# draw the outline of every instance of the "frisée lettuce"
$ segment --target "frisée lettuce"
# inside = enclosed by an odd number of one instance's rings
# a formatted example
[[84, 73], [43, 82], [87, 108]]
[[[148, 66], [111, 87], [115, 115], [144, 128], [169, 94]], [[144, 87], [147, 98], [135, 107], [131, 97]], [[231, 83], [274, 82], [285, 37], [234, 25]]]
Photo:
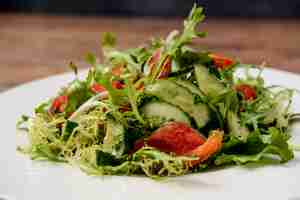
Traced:
[[[126, 175], [139, 174], [154, 178], [183, 175], [225, 165], [242, 165], [248, 163], [264, 163], [266, 158], [282, 163], [292, 160], [295, 156], [288, 142], [290, 136], [290, 121], [294, 116], [290, 109], [294, 90], [281, 88], [267, 87], [260, 72], [253, 75], [249, 71], [261, 71], [261, 68], [253, 65], [243, 65], [234, 59], [228, 58], [192, 45], [192, 40], [207, 36], [205, 32], [199, 32], [197, 26], [204, 18], [203, 9], [195, 5], [183, 25], [183, 32], [173, 31], [164, 39], [154, 39], [143, 47], [121, 50], [116, 48], [116, 36], [111, 33], [104, 33], [102, 41], [103, 54], [104, 58], [102, 63], [97, 62], [96, 55], [89, 53], [85, 58], [90, 67], [87, 77], [79, 79], [76, 65], [72, 62], [69, 67], [75, 72], [75, 79], [65, 86], [51, 98], [36, 106], [33, 116], [22, 116], [16, 126], [25, 130], [29, 143], [17, 148], [34, 160], [44, 160], [67, 163], [77, 166], [85, 172], [92, 175]], [[236, 76], [236, 70], [243, 68], [246, 76]]]

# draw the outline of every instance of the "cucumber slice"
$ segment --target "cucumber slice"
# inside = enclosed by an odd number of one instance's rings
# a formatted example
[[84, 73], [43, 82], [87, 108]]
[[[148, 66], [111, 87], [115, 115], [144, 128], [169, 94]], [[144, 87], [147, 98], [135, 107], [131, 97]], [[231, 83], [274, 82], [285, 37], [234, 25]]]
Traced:
[[156, 96], [157, 97], [166, 102], [176, 106], [178, 107], [194, 119], [199, 129], [206, 125], [210, 118], [210, 114], [208, 106], [206, 104], [200, 103], [194, 104], [194, 95], [187, 89], [181, 86], [180, 86], [173, 81], [169, 80], [157, 80], [154, 84], [148, 85], [145, 89], [145, 93]]
[[106, 134], [103, 141], [103, 151], [107, 153], [109, 153], [117, 158], [120, 158], [124, 152], [125, 150], [125, 135], [124, 137], [125, 131], [123, 125], [116, 121], [112, 119], [108, 119], [106, 127]]
[[180, 122], [183, 122], [189, 125], [190, 125], [190, 120], [188, 116], [181, 110], [175, 106], [169, 104], [164, 102], [149, 102], [141, 108], [141, 112], [145, 115], [146, 118], [155, 117], [161, 117], [166, 119], [167, 120], [172, 120]]
[[195, 74], [198, 85], [201, 91], [208, 96], [211, 97], [219, 96], [221, 94], [225, 92], [225, 87], [214, 75], [210, 74], [208, 70], [205, 66], [201, 65], [196, 65], [195, 68]]
[[199, 89], [199, 88], [188, 81], [179, 79], [174, 81], [176, 82], [176, 83], [181, 86], [186, 88], [191, 92], [200, 96], [201, 97], [205, 96], [204, 95]]

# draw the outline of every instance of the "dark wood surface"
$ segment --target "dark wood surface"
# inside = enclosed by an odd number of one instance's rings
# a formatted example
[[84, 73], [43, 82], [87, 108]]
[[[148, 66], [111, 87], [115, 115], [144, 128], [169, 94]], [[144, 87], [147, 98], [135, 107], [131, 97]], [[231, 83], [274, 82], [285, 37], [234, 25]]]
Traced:
[[[88, 52], [94, 52], [100, 55], [100, 47], [99, 43], [101, 33], [107, 31], [115, 32], [118, 36], [118, 43], [120, 48], [134, 47], [145, 42], [152, 37], [164, 37], [169, 32], [174, 29], [181, 29], [182, 18], [126, 18], [92, 17], [48, 16], [35, 16], [15, 14], [0, 14], [0, 91], [2, 91], [22, 83], [60, 73], [67, 71], [66, 64], [71, 60], [79, 64], [82, 68], [86, 67], [83, 61], [84, 55]], [[288, 71], [300, 73], [300, 20], [286, 19], [219, 19], [209, 18], [198, 28], [208, 31], [209, 34], [207, 38], [198, 40], [196, 43], [202, 47], [229, 56], [238, 57], [242, 62], [258, 64], [266, 62], [268, 66]]]

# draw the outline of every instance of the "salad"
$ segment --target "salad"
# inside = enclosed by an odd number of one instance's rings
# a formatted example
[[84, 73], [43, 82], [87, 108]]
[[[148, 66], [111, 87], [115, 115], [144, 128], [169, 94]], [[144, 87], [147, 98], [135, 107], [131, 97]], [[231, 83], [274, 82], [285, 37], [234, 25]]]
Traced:
[[[206, 36], [206, 32], [199, 32], [196, 27], [204, 18], [203, 8], [194, 5], [189, 15], [184, 21], [182, 31], [173, 31], [164, 39], [153, 39], [146, 45], [121, 51], [115, 47], [116, 37], [111, 33], [103, 34], [102, 42], [103, 56], [101, 64], [93, 53], [88, 54], [85, 59], [90, 66], [86, 79], [78, 79], [76, 66], [73, 62], [68, 66], [75, 72], [75, 79], [65, 86], [53, 97], [37, 105], [32, 116], [22, 116], [16, 127], [26, 130], [28, 145], [19, 146], [18, 150], [28, 155], [34, 160], [44, 160], [68, 163], [79, 167], [85, 172], [92, 175], [145, 175], [152, 178], [181, 175], [203, 171], [227, 165], [240, 165], [248, 163], [286, 163], [295, 157], [288, 143], [290, 136], [290, 120], [294, 117], [290, 110], [293, 90], [275, 86], [265, 86], [261, 73], [263, 67], [242, 64], [237, 60], [225, 57], [191, 45], [192, 40]], [[236, 76], [236, 70], [243, 68], [244, 76]]]

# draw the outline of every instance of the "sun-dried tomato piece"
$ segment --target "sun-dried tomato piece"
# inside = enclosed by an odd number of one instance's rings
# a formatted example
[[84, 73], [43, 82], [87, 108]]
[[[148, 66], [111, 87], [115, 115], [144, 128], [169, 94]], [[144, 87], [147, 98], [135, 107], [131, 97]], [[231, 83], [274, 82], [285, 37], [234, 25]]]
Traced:
[[256, 97], [256, 92], [255, 88], [254, 88], [251, 86], [247, 84], [241, 84], [235, 87], [235, 89], [243, 95], [244, 100], [250, 101], [248, 100], [254, 100]]

